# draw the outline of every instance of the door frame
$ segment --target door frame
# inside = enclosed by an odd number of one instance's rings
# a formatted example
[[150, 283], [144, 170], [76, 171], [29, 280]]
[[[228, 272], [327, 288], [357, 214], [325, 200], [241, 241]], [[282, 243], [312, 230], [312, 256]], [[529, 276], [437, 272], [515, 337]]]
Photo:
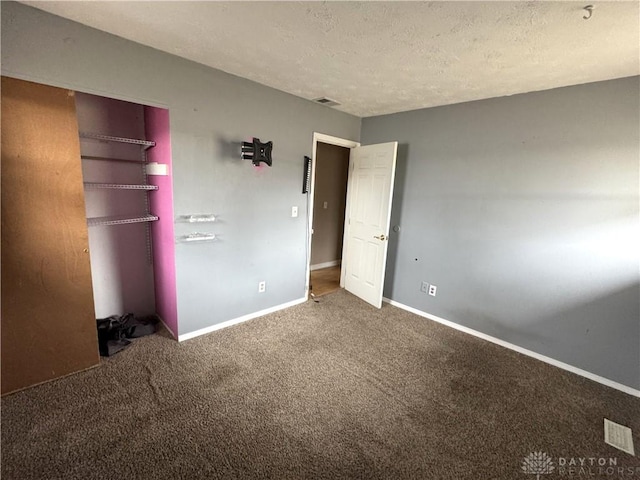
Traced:
[[[318, 142], [334, 145], [350, 149], [361, 146], [360, 142], [341, 138], [316, 132], [313, 133], [312, 155], [312, 166], [310, 186], [308, 206], [307, 245], [307, 253], [306, 276], [305, 294], [308, 301], [310, 293], [311, 250], [313, 231], [313, 220], [315, 189], [316, 175], [317, 151], [317, 146]], [[349, 159], [349, 166], [347, 184], [347, 193], [345, 209], [345, 220], [343, 242], [343, 257], [345, 252], [348, 224], [348, 217], [346, 213], [349, 211], [349, 196], [348, 194], [351, 182], [351, 162]], [[340, 286], [344, 287], [344, 275], [345, 271], [343, 262], [341, 262], [341, 269]]]

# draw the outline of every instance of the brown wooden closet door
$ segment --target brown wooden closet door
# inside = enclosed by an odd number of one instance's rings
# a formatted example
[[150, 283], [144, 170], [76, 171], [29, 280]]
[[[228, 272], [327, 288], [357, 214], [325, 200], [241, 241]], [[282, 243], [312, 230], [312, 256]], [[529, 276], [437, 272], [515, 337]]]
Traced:
[[1, 92], [1, 309], [1, 389], [4, 394], [97, 365], [99, 360], [88, 247], [88, 235], [85, 212], [78, 131], [73, 91], [2, 77]]

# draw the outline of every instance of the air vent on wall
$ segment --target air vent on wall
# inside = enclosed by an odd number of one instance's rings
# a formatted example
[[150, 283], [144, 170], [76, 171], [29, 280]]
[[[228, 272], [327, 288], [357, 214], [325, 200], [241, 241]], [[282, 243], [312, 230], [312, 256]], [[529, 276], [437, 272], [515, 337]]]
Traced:
[[331, 107], [335, 106], [340, 105], [340, 103], [334, 100], [330, 99], [326, 97], [321, 97], [313, 100], [314, 102], [322, 104], [326, 106], [330, 106]]

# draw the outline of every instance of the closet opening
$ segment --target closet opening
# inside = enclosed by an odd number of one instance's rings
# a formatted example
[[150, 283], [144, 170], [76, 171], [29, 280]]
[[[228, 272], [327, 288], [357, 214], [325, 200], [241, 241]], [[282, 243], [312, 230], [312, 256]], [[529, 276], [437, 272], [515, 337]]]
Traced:
[[173, 336], [177, 338], [177, 311], [176, 300], [173, 198], [171, 174], [171, 149], [168, 110], [84, 93], [75, 94], [87, 219], [92, 283], [96, 318], [133, 313], [136, 317], [157, 314]]

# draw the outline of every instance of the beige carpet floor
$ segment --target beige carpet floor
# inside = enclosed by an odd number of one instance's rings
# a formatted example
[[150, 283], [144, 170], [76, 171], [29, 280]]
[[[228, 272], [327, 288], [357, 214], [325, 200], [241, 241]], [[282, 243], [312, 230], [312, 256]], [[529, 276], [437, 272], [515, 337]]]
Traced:
[[[552, 457], [556, 469], [542, 478], [640, 478], [640, 461], [603, 443], [603, 417], [633, 428], [636, 450], [640, 450], [640, 400], [527, 357], [387, 305], [378, 311], [342, 290], [322, 298], [320, 303], [310, 302], [179, 344], [163, 333], [137, 340], [134, 346], [88, 371], [2, 398], [2, 479], [394, 479], [536, 479], [521, 469], [524, 456], [541, 450]], [[558, 458], [596, 457], [615, 458], [619, 467], [638, 468], [638, 477], [619, 474], [595, 476], [561, 475]]]

